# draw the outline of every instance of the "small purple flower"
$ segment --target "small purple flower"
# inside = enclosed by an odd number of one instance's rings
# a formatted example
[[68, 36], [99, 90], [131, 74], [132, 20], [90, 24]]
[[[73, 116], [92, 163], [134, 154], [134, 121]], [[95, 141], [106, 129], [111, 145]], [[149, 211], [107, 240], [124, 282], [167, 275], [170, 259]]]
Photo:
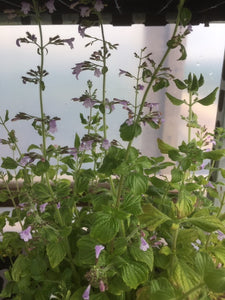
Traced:
[[89, 300], [90, 291], [91, 287], [90, 283], [82, 295], [82, 298], [85, 300]]
[[85, 37], [85, 33], [86, 27], [81, 27], [79, 24], [78, 28], [78, 32], [81, 36], [83, 39]]
[[101, 76], [101, 72], [100, 69], [96, 68], [95, 67], [94, 76], [99, 77]]
[[59, 201], [57, 204], [57, 209], [60, 209], [61, 205]]
[[120, 69], [119, 68], [120, 73], [119, 71], [119, 76], [123, 74], [127, 74], [128, 72], [124, 70]]
[[101, 0], [96, 0], [96, 2], [94, 6], [95, 9], [99, 12], [103, 10], [104, 8], [104, 6]]
[[213, 184], [209, 181], [205, 186], [205, 187], [209, 187], [214, 188]]
[[98, 259], [101, 252], [101, 251], [105, 249], [106, 248], [102, 245], [96, 245], [95, 247], [95, 251], [96, 259]]
[[201, 240], [197, 239], [196, 242], [198, 245], [201, 245]]
[[72, 68], [73, 71], [72, 74], [76, 75], [76, 79], [78, 79], [78, 77], [81, 71], [82, 71], [82, 66], [83, 68], [84, 63], [77, 63], [75, 67]]
[[103, 149], [108, 150], [109, 149], [111, 145], [109, 141], [106, 139], [104, 139], [102, 143], [102, 148], [105, 148]]
[[187, 29], [189, 33], [193, 31], [192, 25], [190, 23], [187, 28]]
[[126, 122], [127, 125], [130, 126], [133, 124], [133, 118], [129, 118]]
[[49, 126], [49, 132], [53, 134], [57, 131], [57, 129], [56, 120], [52, 119], [51, 121], [50, 119]]
[[106, 288], [104, 283], [103, 280], [100, 280], [99, 282], [99, 286], [100, 292], [105, 292]]
[[41, 213], [43, 213], [45, 211], [46, 207], [48, 204], [49, 203], [43, 203], [45, 204], [41, 204], [39, 208]]
[[46, 2], [45, 5], [47, 8], [49, 12], [49, 13], [53, 13], [56, 9], [54, 5], [54, 0], [50, 0]]
[[138, 90], [144, 90], [144, 85], [138, 84], [137, 89]]
[[86, 98], [83, 103], [83, 104], [85, 107], [86, 108], [92, 108], [95, 104], [96, 102], [90, 99], [91, 98]]
[[196, 251], [199, 251], [199, 248], [196, 244], [192, 243], [191, 244]]
[[73, 156], [76, 161], [77, 157], [77, 152], [78, 152], [76, 148], [69, 148], [69, 152], [68, 153], [72, 155], [73, 155]]
[[30, 157], [26, 155], [27, 156], [22, 157], [20, 161], [20, 165], [24, 167], [25, 166], [29, 163], [31, 162], [31, 158]]
[[215, 231], [218, 233], [218, 237], [217, 235], [218, 240], [219, 240], [221, 241], [225, 239], [225, 234], [219, 230]]
[[143, 237], [141, 237], [141, 242], [140, 249], [143, 251], [147, 251], [149, 249], [149, 245]]
[[93, 140], [88, 140], [90, 141], [82, 142], [79, 148], [79, 151], [83, 152], [81, 151], [87, 151], [92, 149]]
[[27, 229], [23, 230], [25, 231], [20, 232], [20, 238], [24, 240], [26, 242], [31, 239], [32, 239], [31, 230], [31, 226], [28, 226]]
[[25, 15], [27, 15], [30, 10], [31, 6], [28, 2], [23, 1], [22, 3], [21, 1], [21, 7], [22, 5], [21, 10]]
[[71, 38], [69, 39], [64, 39], [62, 40], [63, 42], [68, 44], [72, 50], [74, 48], [73, 43], [75, 39], [76, 38]]
[[81, 6], [80, 9], [80, 13], [81, 17], [89, 17], [90, 13], [90, 11], [89, 7], [85, 6]]

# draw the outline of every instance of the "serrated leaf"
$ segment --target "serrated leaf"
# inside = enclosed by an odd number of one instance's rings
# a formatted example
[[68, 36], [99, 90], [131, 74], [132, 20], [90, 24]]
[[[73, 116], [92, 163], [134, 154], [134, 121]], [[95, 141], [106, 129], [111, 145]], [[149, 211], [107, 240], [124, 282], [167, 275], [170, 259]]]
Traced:
[[181, 105], [185, 102], [184, 101], [177, 98], [173, 96], [167, 92], [166, 95], [171, 102], [173, 104], [177, 106]]
[[89, 236], [84, 236], [79, 239], [77, 243], [78, 251], [76, 258], [77, 264], [80, 265], [93, 265], [96, 263], [95, 252], [96, 241], [93, 239], [88, 235]]
[[121, 205], [121, 209], [123, 209], [125, 211], [134, 215], [138, 215], [142, 213], [141, 203], [141, 199], [142, 199], [140, 195], [135, 195], [132, 193], [126, 196]]
[[119, 220], [114, 217], [109, 213], [98, 213], [96, 217], [95, 221], [91, 229], [91, 237], [92, 237], [100, 242], [104, 244], [112, 240], [118, 232], [119, 230]]
[[216, 293], [224, 293], [225, 291], [225, 269], [223, 268], [219, 269], [217, 269], [211, 270], [207, 272], [204, 278], [206, 284], [209, 289], [210, 290]]
[[174, 82], [175, 83], [177, 88], [181, 90], [187, 89], [185, 88], [187, 87], [186, 84], [184, 82], [178, 79], [175, 79]]
[[202, 74], [201, 73], [198, 81], [199, 87], [201, 87], [204, 83], [204, 78]]
[[74, 142], [74, 147], [77, 149], [79, 149], [80, 143], [80, 138], [78, 134], [76, 132]]
[[134, 245], [129, 248], [129, 250], [131, 255], [134, 260], [142, 262], [148, 265], [149, 268], [152, 272], [153, 268], [154, 260], [153, 251], [151, 247], [146, 250], [148, 251], [142, 251], [140, 248], [140, 247]]
[[215, 247], [213, 247], [211, 251], [212, 251], [212, 252], [219, 261], [224, 265], [225, 265], [225, 247], [219, 246]]
[[58, 266], [62, 261], [66, 255], [66, 251], [65, 244], [63, 241], [58, 241], [54, 242], [48, 243], [46, 249], [50, 264], [52, 268], [54, 268]]
[[48, 187], [45, 184], [41, 183], [35, 183], [32, 188], [35, 195], [39, 200], [47, 200], [51, 198], [51, 194]]
[[22, 254], [17, 257], [15, 262], [14, 262], [11, 275], [12, 275], [12, 279], [17, 282], [18, 282], [22, 279], [21, 278], [29, 274], [30, 261], [28, 257]]
[[172, 179], [171, 181], [172, 183], [176, 183], [181, 181], [183, 177], [183, 172], [180, 170], [176, 168], [175, 168], [171, 170]]
[[2, 158], [3, 162], [2, 161], [1, 167], [5, 169], [16, 169], [18, 165], [16, 161], [10, 157], [5, 157], [7, 158]]
[[170, 218], [152, 205], [151, 204], [147, 204], [142, 207], [143, 211], [143, 214], [140, 216], [139, 217], [141, 223], [146, 225], [147, 227], [148, 225], [149, 230], [153, 231], [160, 225], [169, 220], [170, 220]]
[[217, 94], [218, 87], [216, 88], [207, 96], [197, 101], [197, 103], [199, 103], [205, 106], [207, 106], [213, 104], [216, 98], [216, 92]]
[[203, 157], [204, 159], [219, 160], [223, 157], [225, 156], [225, 149], [215, 149], [217, 150], [208, 151], [210, 152], [205, 152], [203, 153]]
[[139, 195], [140, 194], [144, 193], [146, 191], [148, 184], [148, 178], [142, 174], [136, 173], [132, 172], [134, 173], [130, 173], [127, 177], [126, 182], [130, 189], [132, 193]]
[[215, 216], [209, 215], [204, 215], [196, 217], [193, 214], [193, 217], [188, 219], [188, 223], [189, 222], [207, 232], [212, 232], [218, 230], [224, 231], [224, 226], [222, 222]]
[[130, 125], [128, 125], [125, 121], [120, 127], [120, 137], [121, 137], [123, 141], [130, 141], [135, 137], [139, 136], [141, 134], [142, 130], [140, 125], [135, 123]]
[[50, 166], [49, 162], [47, 160], [43, 161], [40, 160], [32, 169], [35, 175], [40, 176], [47, 172]]
[[169, 86], [169, 82], [168, 79], [164, 78], [160, 77], [162, 78], [157, 78], [157, 81], [156, 82], [153, 86], [153, 91], [156, 92], [163, 88], [167, 87]]
[[127, 286], [129, 286], [130, 288], [137, 289], [135, 288], [139, 287], [137, 286], [147, 281], [149, 270], [147, 265], [141, 262], [129, 261], [129, 263], [123, 265], [121, 269], [122, 269], [122, 277]]

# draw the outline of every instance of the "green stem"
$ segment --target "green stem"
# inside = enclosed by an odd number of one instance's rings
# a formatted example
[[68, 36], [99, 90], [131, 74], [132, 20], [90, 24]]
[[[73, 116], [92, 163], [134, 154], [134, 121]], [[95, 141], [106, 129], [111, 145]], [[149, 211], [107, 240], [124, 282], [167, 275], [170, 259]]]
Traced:
[[[167, 49], [162, 58], [158, 66], [154, 71], [150, 81], [148, 84], [142, 99], [137, 116], [136, 120], [134, 123], [134, 132], [136, 128], [136, 127], [139, 123], [141, 118], [142, 112], [150, 90], [151, 89], [153, 84], [160, 69], [165, 61], [171, 50], [172, 49], [168, 46], [167, 45]], [[185, 0], [181, 0], [178, 7], [178, 13], [176, 21], [176, 24], [171, 38], [172, 40], [175, 36], [177, 32], [178, 27], [180, 23], [180, 17], [184, 1]], [[125, 179], [123, 174], [120, 179], [118, 190], [116, 206], [119, 207], [120, 203], [121, 195], [123, 187], [124, 179]], [[134, 138], [128, 143], [125, 160], [126, 162], [129, 156], [130, 149], [132, 145]]]
[[200, 289], [204, 287], [205, 285], [204, 283], [200, 283], [200, 284], [194, 287], [185, 293], [181, 296], [175, 299], [178, 300], [183, 300], [187, 299], [188, 296]]
[[192, 92], [189, 92], [189, 105], [188, 103], [189, 108], [188, 113], [189, 111], [188, 116], [188, 143], [190, 143], [191, 139], [191, 131], [192, 115], [192, 104], [193, 106], [192, 99]]

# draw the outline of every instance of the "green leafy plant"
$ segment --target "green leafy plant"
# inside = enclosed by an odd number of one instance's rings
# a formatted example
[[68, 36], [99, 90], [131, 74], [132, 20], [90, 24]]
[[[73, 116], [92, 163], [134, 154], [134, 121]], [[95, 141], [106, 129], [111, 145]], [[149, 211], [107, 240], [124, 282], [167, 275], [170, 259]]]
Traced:
[[[198, 117], [193, 110], [194, 104], [211, 105], [216, 97], [217, 88], [203, 98], [198, 97], [199, 90], [204, 84], [203, 74], [199, 78], [191, 72], [185, 80], [177, 79], [164, 64], [168, 54], [176, 48], [180, 50], [179, 61], [187, 58], [183, 40], [191, 32], [190, 23], [191, 13], [184, 5], [184, 0], [178, 2], [178, 13], [173, 33], [161, 61], [157, 64], [145, 48], [134, 55], [137, 60], [137, 75], [121, 69], [120, 75], [129, 77], [134, 88], [134, 103], [116, 98], [110, 101], [106, 97], [106, 79], [108, 71], [108, 58], [118, 46], [105, 40], [104, 28], [101, 15], [104, 5], [101, 0], [80, 0], [71, 6], [81, 14], [82, 19], [78, 29], [81, 36], [89, 40], [86, 46], [100, 44], [99, 50], [93, 52], [90, 59], [75, 65], [72, 70], [77, 79], [81, 71], [91, 71], [102, 80], [101, 98], [89, 79], [84, 95], [73, 99], [76, 105], [83, 104], [87, 109], [87, 114], [80, 114], [80, 120], [87, 133], [81, 137], [77, 131], [74, 140], [74, 147], [52, 145], [49, 141], [53, 140], [59, 117], [45, 115], [44, 108], [45, 77], [49, 74], [44, 68], [44, 59], [50, 45], [69, 45], [72, 49], [74, 39], [62, 39], [58, 36], [52, 37], [44, 45], [40, 14], [47, 10], [51, 13], [55, 10], [54, 1], [41, 2], [34, 0], [30, 3], [22, 1], [22, 14], [34, 13], [39, 30], [39, 37], [27, 32], [26, 37], [17, 39], [17, 47], [26, 42], [35, 45], [40, 59], [40, 64], [36, 70], [31, 69], [22, 79], [24, 83], [38, 85], [40, 113], [37, 117], [20, 111], [12, 121], [26, 120], [32, 122], [33, 129], [42, 137], [41, 145], [32, 143], [24, 154], [21, 150], [14, 130], [9, 130], [9, 111], [0, 119], [0, 123], [8, 135], [8, 139], [1, 139], [1, 144], [9, 146], [14, 155], [2, 158], [0, 178], [2, 182], [0, 202], [11, 201], [13, 208], [12, 214], [5, 212], [0, 214], [0, 230], [2, 238], [0, 245], [1, 259], [9, 258], [11, 265], [5, 273], [7, 283], [1, 294], [2, 299], [61, 299], [70, 300], [87, 299], [104, 300], [111, 299], [126, 300], [135, 299], [140, 300], [219, 299], [225, 294], [225, 218], [222, 212], [225, 196], [217, 187], [224, 183], [210, 181], [215, 170], [225, 177], [224, 169], [217, 170], [215, 162], [225, 156], [225, 150], [218, 147], [213, 150], [208, 149], [213, 142], [217, 147], [224, 136], [224, 130], [218, 127], [215, 133], [208, 133], [206, 127], [198, 124]], [[169, 86], [172, 80], [179, 90], [186, 90], [189, 99], [179, 99], [166, 92], [167, 99], [175, 105], [186, 105], [188, 114], [182, 117], [187, 126], [188, 138], [175, 148], [158, 138], [158, 147], [162, 154], [159, 158], [143, 156], [133, 145], [134, 139], [142, 134], [142, 125], [146, 124], [153, 130], [160, 127], [162, 120], [157, 103], [148, 103], [147, 98], [150, 91], [156, 92]], [[120, 137], [126, 146], [122, 146], [119, 141], [107, 139], [107, 114], [113, 112], [115, 105], [121, 105], [128, 111], [128, 117], [120, 126]], [[85, 31], [94, 24], [98, 23], [102, 37], [98, 38], [88, 35]], [[4, 232], [6, 221], [11, 225], [20, 224], [21, 232]], [[209, 170], [205, 177], [197, 173], [204, 168]], [[171, 169], [169, 175], [160, 176], [167, 168]], [[214, 205], [215, 197], [220, 202], [220, 207]], [[13, 182], [15, 189], [10, 188]]]

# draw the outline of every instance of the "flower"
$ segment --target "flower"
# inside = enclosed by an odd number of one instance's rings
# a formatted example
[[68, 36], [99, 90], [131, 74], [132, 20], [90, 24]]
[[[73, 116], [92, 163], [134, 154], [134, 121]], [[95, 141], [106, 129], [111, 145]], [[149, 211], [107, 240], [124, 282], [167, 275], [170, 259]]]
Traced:
[[141, 237], [141, 242], [140, 249], [143, 251], [147, 251], [149, 249], [149, 245], [143, 237]]
[[95, 105], [95, 101], [91, 100], [90, 98], [86, 98], [83, 103], [83, 104], [85, 107], [86, 108], [91, 108]]
[[95, 67], [94, 76], [99, 77], [100, 77], [101, 73], [100, 69], [96, 68]]
[[99, 282], [99, 286], [100, 292], [105, 292], [106, 288], [104, 283], [103, 280], [100, 280]]
[[199, 248], [196, 244], [192, 243], [191, 244], [197, 252], [198, 250], [199, 252]]
[[102, 147], [106, 150], [108, 150], [109, 149], [111, 145], [109, 141], [106, 139], [104, 139], [102, 143]]
[[144, 89], [144, 85], [138, 84], [137, 89], [138, 90], [143, 90]]
[[21, 3], [21, 7], [22, 5], [21, 10], [25, 15], [27, 15], [30, 10], [30, 6], [31, 7], [29, 3], [24, 1], [22, 2]]
[[24, 167], [25, 166], [29, 163], [31, 162], [31, 158], [30, 157], [26, 155], [27, 156], [22, 157], [20, 161], [20, 165]]
[[213, 184], [209, 181], [205, 186], [206, 187], [214, 188]]
[[85, 300], [89, 300], [89, 296], [91, 287], [90, 283], [82, 295], [82, 298]]
[[69, 152], [68, 153], [72, 155], [73, 155], [74, 159], [77, 159], [77, 149], [75, 148], [69, 148]]
[[75, 67], [72, 68], [73, 72], [71, 73], [77, 76], [76, 77], [78, 80], [78, 76], [82, 70], [82, 68], [84, 64], [85, 63], [77, 63]]
[[53, 134], [57, 131], [57, 129], [56, 120], [52, 119], [51, 121], [50, 119], [49, 126], [49, 132]]
[[73, 43], [73, 42], [75, 39], [76, 38], [72, 38], [68, 39], [64, 39], [62, 40], [63, 42], [68, 44], [72, 50], [74, 48]]
[[54, 5], [54, 0], [49, 0], [49, 1], [45, 3], [45, 5], [47, 8], [49, 12], [49, 13], [53, 13], [56, 9]]
[[20, 232], [20, 238], [24, 240], [26, 242], [31, 239], [32, 239], [31, 230], [31, 226], [28, 226], [27, 229], [23, 230], [25, 231]]
[[219, 230], [215, 231], [218, 233], [218, 237], [217, 235], [218, 240], [219, 240], [221, 241], [225, 239], [225, 234]]
[[90, 11], [89, 7], [85, 6], [81, 6], [80, 9], [80, 13], [81, 17], [89, 17], [90, 13]]
[[85, 33], [86, 27], [84, 27], [82, 28], [79, 24], [78, 28], [78, 32], [81, 36], [83, 39], [85, 37]]
[[79, 151], [87, 151], [92, 149], [92, 146], [93, 140], [88, 140], [90, 141], [82, 142], [79, 148]]
[[104, 6], [101, 0], [96, 0], [96, 2], [94, 6], [95, 9], [99, 12], [103, 10], [104, 8]]
[[43, 213], [45, 211], [46, 207], [48, 204], [49, 203], [43, 203], [45, 204], [41, 204], [39, 208], [41, 213]]
[[102, 245], [96, 245], [95, 247], [95, 251], [96, 259], [98, 259], [101, 252], [101, 251], [105, 249], [106, 248]]
[[133, 123], [133, 118], [130, 118], [126, 120], [126, 124], [129, 126], [131, 126]]
[[60, 209], [61, 205], [59, 201], [57, 204], [57, 209]]

